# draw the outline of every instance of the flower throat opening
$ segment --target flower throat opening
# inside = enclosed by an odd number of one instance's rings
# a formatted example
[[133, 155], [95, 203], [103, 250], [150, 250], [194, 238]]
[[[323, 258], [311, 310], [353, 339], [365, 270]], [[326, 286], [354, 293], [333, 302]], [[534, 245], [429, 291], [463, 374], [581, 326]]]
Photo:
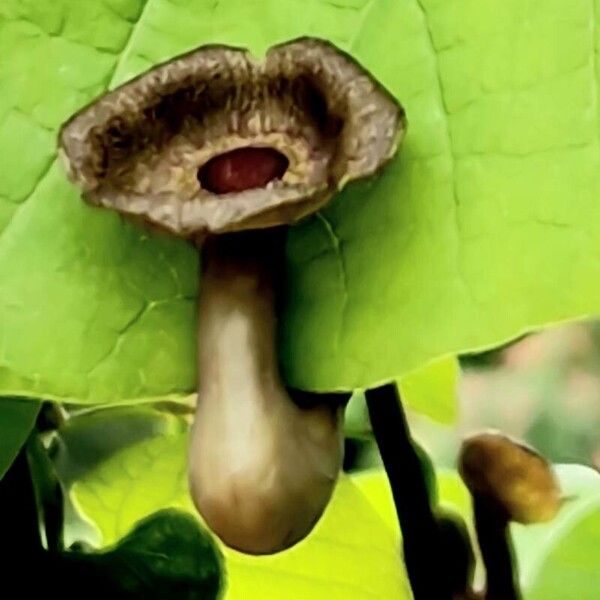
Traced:
[[202, 188], [214, 194], [220, 194], [235, 193], [254, 188], [265, 188], [269, 182], [282, 178], [288, 167], [289, 162], [286, 156], [273, 148], [265, 147], [244, 147], [235, 149], [213, 157], [198, 169], [197, 177]]

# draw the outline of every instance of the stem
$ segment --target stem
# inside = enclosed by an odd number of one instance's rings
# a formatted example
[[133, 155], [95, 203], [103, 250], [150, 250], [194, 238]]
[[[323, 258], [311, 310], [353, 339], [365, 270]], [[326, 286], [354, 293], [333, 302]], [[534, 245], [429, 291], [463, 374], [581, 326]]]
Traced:
[[366, 400], [373, 431], [389, 481], [402, 534], [405, 563], [415, 600], [443, 600], [452, 598], [447, 581], [442, 575], [444, 559], [440, 551], [440, 542], [438, 526], [429, 501], [426, 479], [422, 470], [420, 461], [414, 447], [399, 395], [395, 385], [389, 384], [366, 391]]
[[521, 596], [518, 586], [515, 567], [516, 563], [508, 527], [508, 519], [491, 503], [483, 496], [474, 493], [473, 498], [474, 517], [478, 540], [486, 571], [486, 589], [485, 596], [486, 600], [519, 600]]
[[42, 442], [37, 435], [30, 437], [27, 443], [27, 450], [29, 469], [32, 477], [35, 482], [35, 496], [37, 500], [39, 515], [44, 527], [46, 548], [51, 553], [56, 553], [64, 550], [64, 502], [62, 486], [58, 479], [54, 467]]
[[465, 522], [459, 515], [442, 510], [437, 512], [437, 521], [440, 534], [441, 551], [444, 557], [444, 572], [454, 599], [459, 599], [473, 598], [473, 583], [475, 564], [475, 558], [467, 526]]
[[276, 348], [277, 320], [276, 315], [277, 287], [282, 275], [285, 229], [279, 228], [253, 232], [221, 235], [207, 240], [203, 248], [203, 269], [199, 307], [198, 400], [190, 451], [189, 469], [192, 498], [210, 527], [226, 544], [249, 553], [269, 553], [283, 549], [302, 539], [313, 527], [330, 498], [340, 468], [342, 451], [340, 403], [314, 402], [312, 395], [295, 394], [304, 406], [295, 405], [280, 378]]

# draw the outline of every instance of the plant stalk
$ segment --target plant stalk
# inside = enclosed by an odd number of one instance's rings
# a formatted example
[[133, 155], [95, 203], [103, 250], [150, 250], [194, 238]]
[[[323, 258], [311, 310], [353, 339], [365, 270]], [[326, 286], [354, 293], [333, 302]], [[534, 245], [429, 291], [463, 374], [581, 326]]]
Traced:
[[405, 564], [415, 600], [450, 600], [452, 596], [447, 579], [443, 575], [444, 557], [441, 552], [440, 535], [436, 519], [430, 504], [426, 480], [418, 455], [414, 447], [398, 391], [394, 384], [388, 384], [383, 386], [366, 391], [365, 395], [374, 436], [378, 446], [391, 489], [402, 534]]
[[474, 517], [478, 540], [486, 571], [486, 581], [485, 600], [521, 600], [517, 579], [516, 561], [512, 545], [510, 535], [508, 518], [501, 513], [494, 505], [481, 495], [473, 494], [473, 501]]

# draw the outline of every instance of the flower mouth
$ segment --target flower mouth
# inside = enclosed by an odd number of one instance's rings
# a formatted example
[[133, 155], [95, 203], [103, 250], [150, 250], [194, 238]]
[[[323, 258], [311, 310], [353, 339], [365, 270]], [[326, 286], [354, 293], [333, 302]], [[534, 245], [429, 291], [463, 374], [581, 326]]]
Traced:
[[[159, 66], [110, 93], [72, 117], [61, 130], [59, 146], [72, 179], [80, 185], [87, 202], [115, 210], [180, 236], [196, 240], [205, 235], [290, 224], [322, 208], [347, 182], [374, 174], [393, 156], [405, 131], [404, 112], [393, 97], [350, 57], [323, 40], [304, 38], [272, 47], [261, 61], [245, 50], [222, 46], [207, 46]], [[228, 177], [230, 168], [238, 174]]]
[[[94, 171], [101, 187], [110, 186], [127, 195], [162, 196], [176, 193], [179, 204], [210, 201], [213, 194], [239, 193], [249, 189], [262, 188], [272, 179], [282, 179], [283, 187], [296, 187], [301, 194], [327, 186], [330, 170], [338, 159], [339, 134], [343, 121], [335, 114], [341, 110], [331, 107], [318, 85], [302, 74], [272, 72], [245, 54], [243, 68], [235, 62], [238, 52], [218, 54], [217, 71], [205, 74], [205, 78], [177, 83], [182, 86], [175, 90], [162, 89], [136, 113], [122, 112], [99, 127], [91, 140], [100, 158]], [[230, 73], [222, 71], [227, 65], [231, 65]]]
[[270, 183], [276, 180], [281, 180], [289, 166], [289, 159], [282, 153], [275, 149], [267, 147], [254, 147], [250, 146], [235, 149], [216, 156], [210, 159], [198, 169], [197, 177], [201, 188], [218, 195], [241, 192], [249, 189], [264, 188]]

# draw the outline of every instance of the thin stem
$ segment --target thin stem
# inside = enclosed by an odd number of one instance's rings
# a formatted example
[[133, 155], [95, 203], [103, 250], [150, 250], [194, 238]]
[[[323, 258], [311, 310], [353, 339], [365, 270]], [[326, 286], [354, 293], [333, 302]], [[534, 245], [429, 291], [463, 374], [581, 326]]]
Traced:
[[476, 494], [473, 496], [474, 516], [478, 540], [486, 571], [486, 589], [485, 596], [486, 600], [520, 600], [521, 596], [517, 581], [516, 564], [508, 526], [508, 519], [485, 498]]
[[440, 536], [441, 551], [444, 557], [444, 572], [455, 600], [473, 598], [473, 584], [475, 561], [473, 549], [466, 523], [459, 515], [445, 511], [437, 511], [437, 520]]
[[64, 550], [64, 504], [63, 491], [53, 465], [43, 444], [36, 434], [27, 441], [27, 448], [28, 462], [31, 475], [35, 483], [34, 489], [38, 505], [38, 509], [45, 533], [45, 543], [47, 550], [51, 553], [56, 553]]
[[452, 598], [448, 583], [442, 573], [444, 560], [440, 550], [440, 540], [438, 526], [430, 504], [426, 481], [417, 452], [414, 447], [399, 395], [395, 385], [390, 384], [369, 390], [365, 394], [373, 431], [389, 481], [403, 538], [404, 557], [415, 600], [443, 600]]

